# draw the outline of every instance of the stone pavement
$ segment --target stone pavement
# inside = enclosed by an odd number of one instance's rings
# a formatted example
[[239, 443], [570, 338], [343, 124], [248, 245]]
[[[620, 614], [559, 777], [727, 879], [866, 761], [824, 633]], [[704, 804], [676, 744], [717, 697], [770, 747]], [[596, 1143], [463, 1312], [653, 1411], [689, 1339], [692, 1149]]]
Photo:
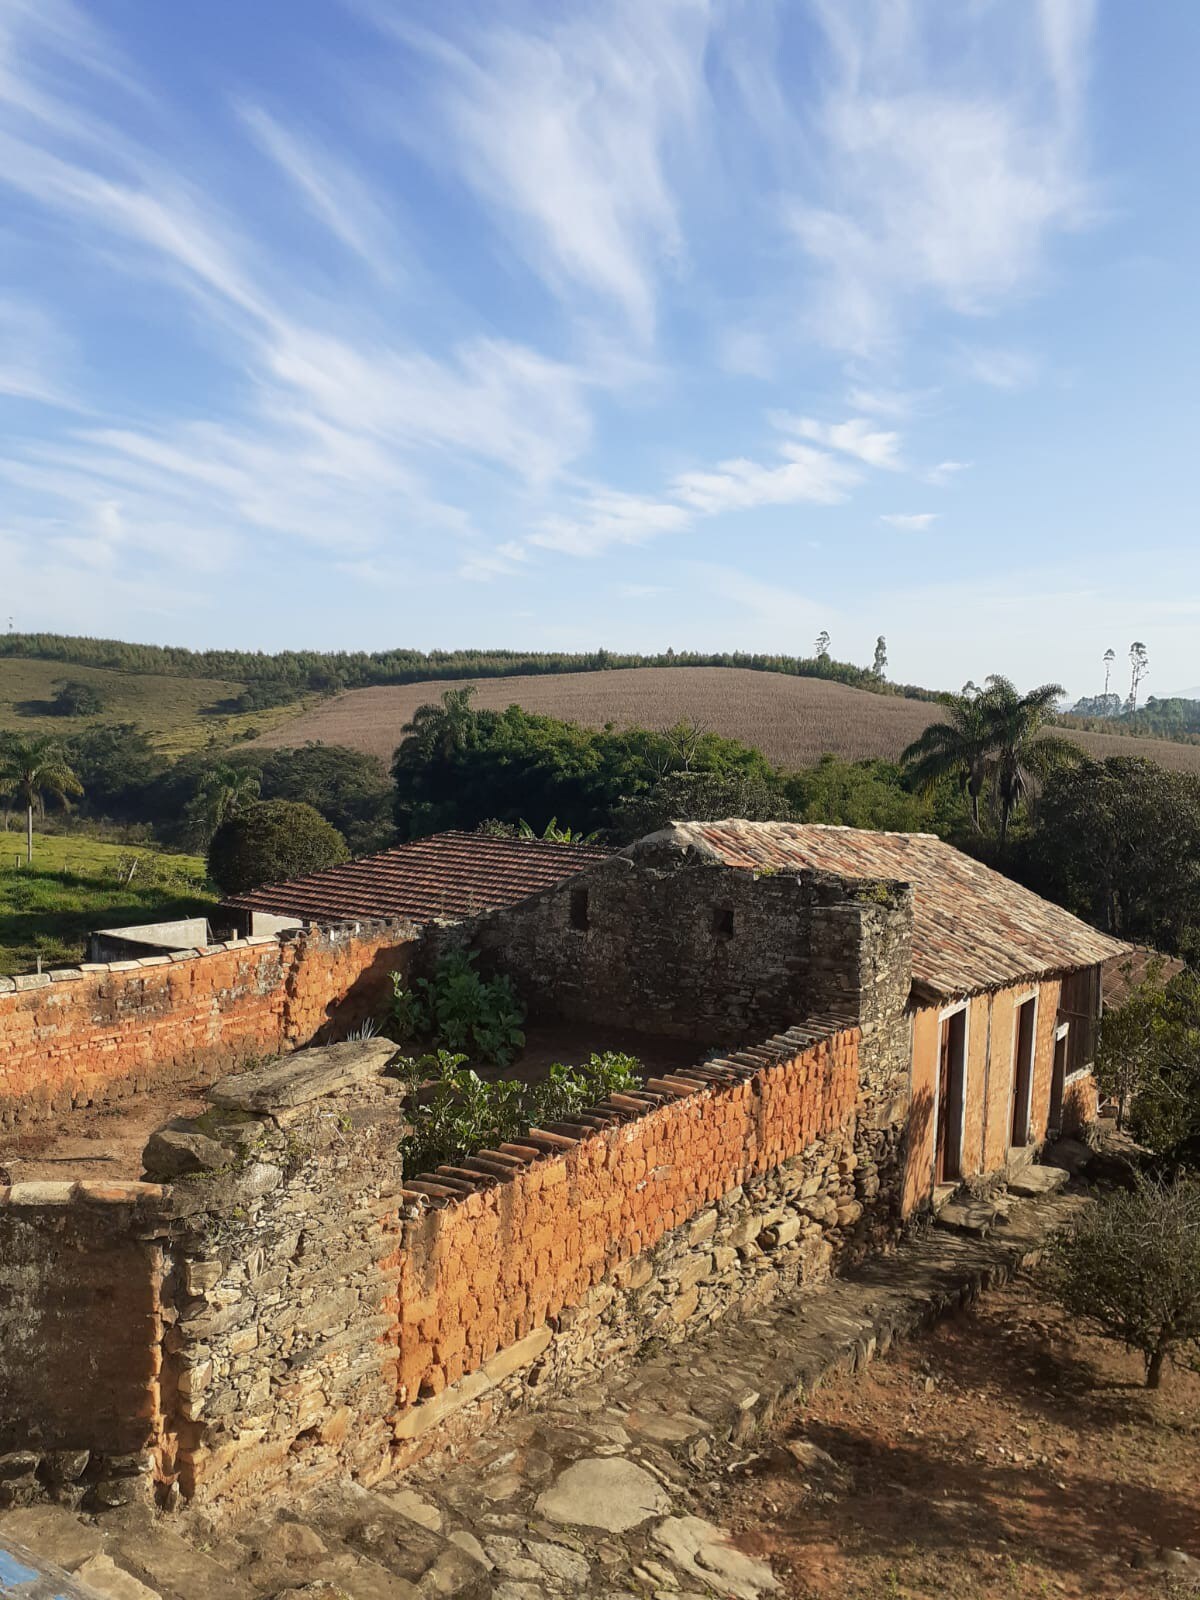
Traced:
[[16, 1539], [73, 1572], [110, 1600], [245, 1600], [269, 1596], [303, 1600], [546, 1600], [577, 1595], [606, 1600], [759, 1600], [777, 1588], [769, 1569], [734, 1548], [720, 1527], [728, 1471], [747, 1458], [777, 1413], [834, 1373], [852, 1370], [1035, 1259], [1047, 1232], [1067, 1220], [1084, 1198], [1052, 1192], [1016, 1203], [984, 1238], [932, 1227], [824, 1287], [801, 1290], [742, 1320], [726, 1319], [698, 1338], [655, 1350], [533, 1410], [512, 1414], [472, 1445], [428, 1457], [373, 1491], [347, 1481], [324, 1489], [304, 1503], [273, 1509], [248, 1526], [221, 1533], [186, 1515], [170, 1521], [116, 1512], [97, 1524], [50, 1505], [0, 1514], [0, 1538]]

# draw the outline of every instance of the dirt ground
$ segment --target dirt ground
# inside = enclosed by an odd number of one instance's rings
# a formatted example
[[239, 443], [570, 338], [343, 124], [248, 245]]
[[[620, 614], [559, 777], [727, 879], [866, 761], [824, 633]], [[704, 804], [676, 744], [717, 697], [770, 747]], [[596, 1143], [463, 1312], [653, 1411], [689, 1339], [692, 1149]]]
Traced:
[[1095, 1337], [1080, 1334], [1025, 1281], [984, 1298], [976, 1307], [872, 1364], [862, 1375], [822, 1388], [778, 1430], [773, 1444], [740, 1471], [729, 1509], [741, 1548], [772, 1560], [787, 1600], [832, 1596], [1008, 1600], [1017, 1596], [1200, 1596], [1198, 1576], [1132, 1566], [1162, 1546], [1200, 1558], [1200, 1376], [1170, 1369], [1156, 1395], [1143, 1390], [1140, 1359]]
[[201, 1096], [206, 1080], [153, 1092], [141, 1091], [109, 1107], [80, 1107], [24, 1130], [17, 1128], [0, 1133], [0, 1183], [38, 1181], [114, 1180], [139, 1179], [142, 1173], [141, 1155], [150, 1134], [174, 1116], [195, 1116], [208, 1108]]

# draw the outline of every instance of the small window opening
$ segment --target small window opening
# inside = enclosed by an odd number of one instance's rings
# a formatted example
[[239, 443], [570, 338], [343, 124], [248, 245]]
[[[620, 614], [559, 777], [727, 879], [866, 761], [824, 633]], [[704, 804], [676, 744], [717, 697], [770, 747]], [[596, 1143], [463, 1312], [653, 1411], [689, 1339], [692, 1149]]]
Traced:
[[731, 940], [734, 932], [734, 912], [732, 908], [716, 907], [713, 913], [713, 933], [715, 938], [719, 940]]
[[570, 894], [570, 926], [574, 929], [585, 932], [589, 926], [589, 897], [587, 889], [573, 889]]

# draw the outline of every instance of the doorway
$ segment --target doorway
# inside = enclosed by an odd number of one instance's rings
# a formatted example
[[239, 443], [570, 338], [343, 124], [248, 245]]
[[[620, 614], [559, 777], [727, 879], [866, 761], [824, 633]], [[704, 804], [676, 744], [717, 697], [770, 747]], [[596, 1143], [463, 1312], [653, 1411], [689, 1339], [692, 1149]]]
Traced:
[[1048, 1132], [1056, 1134], [1061, 1133], [1062, 1129], [1065, 1088], [1068, 1060], [1068, 1046], [1069, 1024], [1060, 1026], [1056, 1033], [1048, 1125]]
[[967, 1058], [967, 1011], [965, 1006], [942, 1018], [940, 1034], [938, 1092], [935, 1145], [935, 1183], [939, 1185], [958, 1181], [962, 1175], [962, 1148]]
[[1029, 1144], [1036, 1032], [1037, 998], [1035, 994], [1018, 1007], [1015, 1029], [1015, 1051], [1012, 1094], [1011, 1145], [1017, 1149]]

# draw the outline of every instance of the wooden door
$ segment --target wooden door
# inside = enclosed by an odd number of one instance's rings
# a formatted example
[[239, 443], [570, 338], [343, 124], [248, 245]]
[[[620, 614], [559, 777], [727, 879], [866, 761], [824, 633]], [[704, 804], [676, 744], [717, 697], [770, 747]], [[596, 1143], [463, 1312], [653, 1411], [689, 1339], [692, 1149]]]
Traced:
[[1054, 1057], [1048, 1127], [1048, 1132], [1059, 1133], [1062, 1128], [1066, 1073], [1067, 1069], [1069, 1034], [1064, 1031], [1056, 1038]]
[[966, 1011], [962, 1010], [942, 1019], [939, 1048], [938, 1094], [935, 1151], [935, 1183], [940, 1184], [957, 1181], [960, 1177], [962, 1123], [965, 1076]]
[[1029, 1144], [1031, 1092], [1034, 1064], [1035, 1041], [1036, 999], [1031, 997], [1019, 1007], [1017, 1015], [1012, 1097], [1011, 1140], [1012, 1147], [1022, 1147]]

